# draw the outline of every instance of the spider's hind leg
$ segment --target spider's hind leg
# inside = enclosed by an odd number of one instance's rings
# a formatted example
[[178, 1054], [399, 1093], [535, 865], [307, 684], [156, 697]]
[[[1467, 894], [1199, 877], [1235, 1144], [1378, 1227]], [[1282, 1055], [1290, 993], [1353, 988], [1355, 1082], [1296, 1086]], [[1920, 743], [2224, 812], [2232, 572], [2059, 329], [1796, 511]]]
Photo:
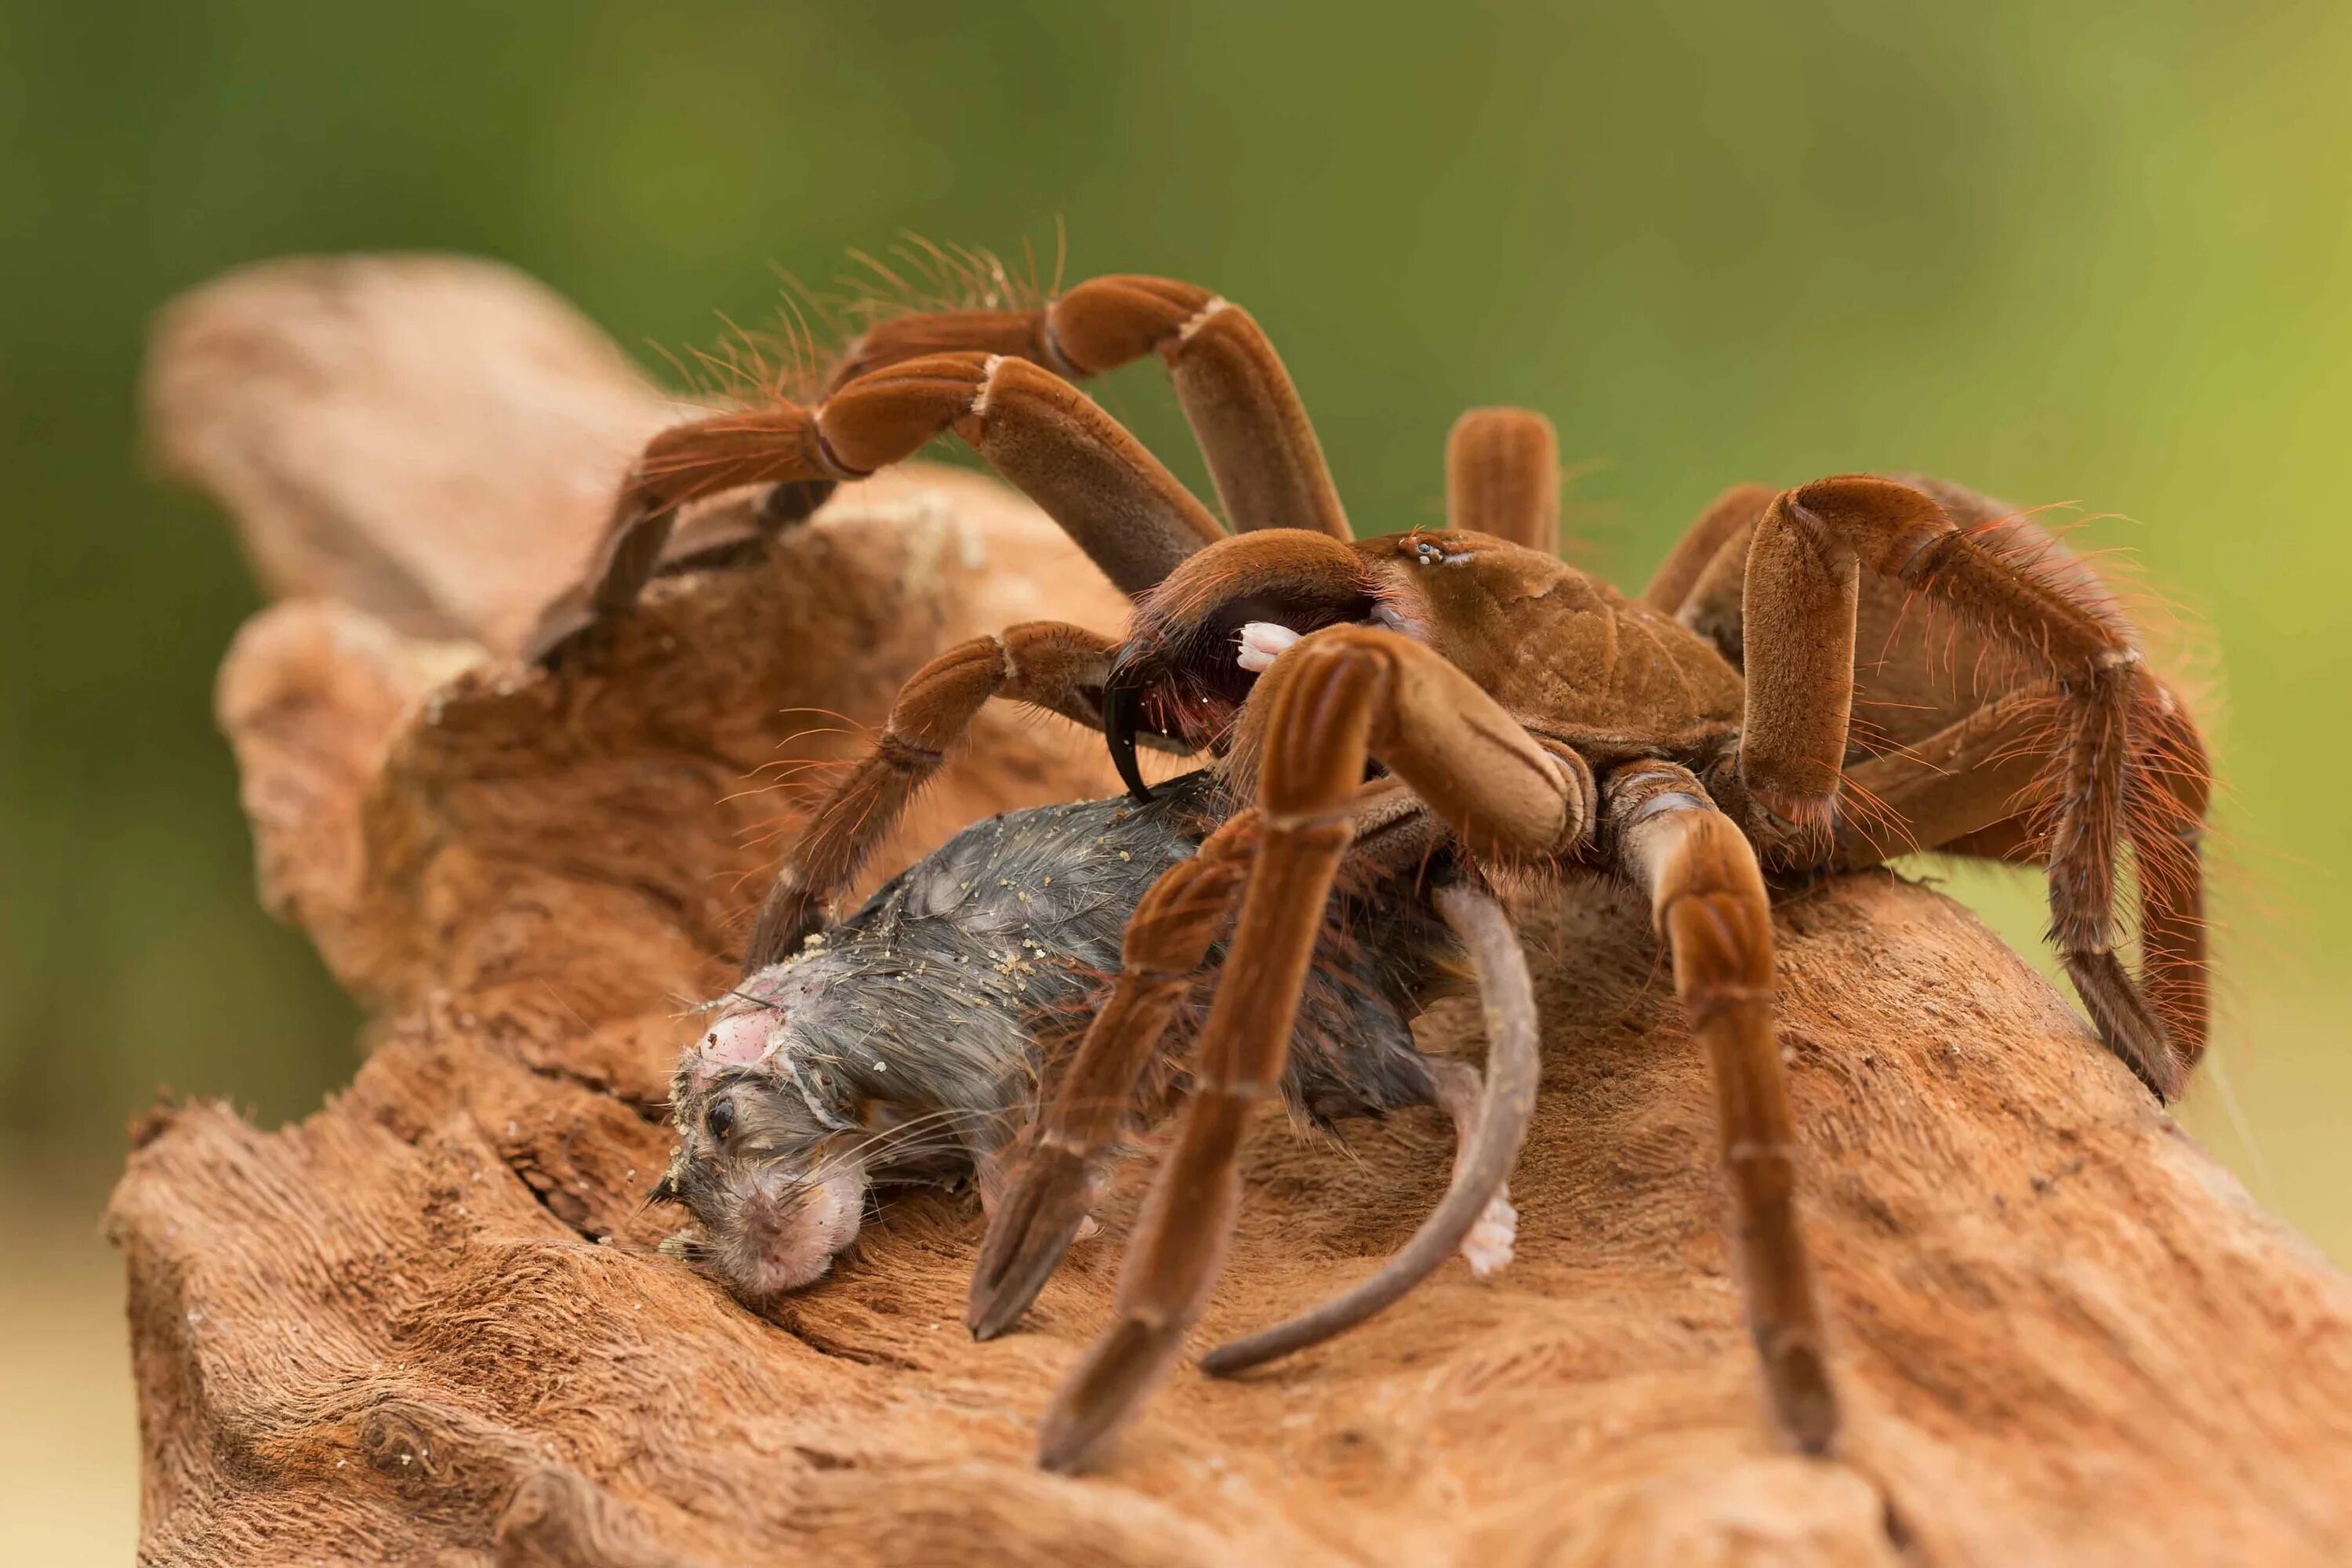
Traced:
[[529, 658], [550, 662], [586, 634], [625, 611], [668, 555], [681, 510], [706, 499], [763, 484], [778, 514], [817, 503], [835, 485], [905, 460], [939, 435], [955, 433], [1057, 522], [1118, 587], [1133, 595], [1157, 584], [1171, 569], [1223, 532], [1209, 511], [1123, 427], [1060, 376], [1024, 359], [964, 351], [898, 361], [854, 376], [812, 408], [789, 403], [715, 415], [662, 432], [647, 445], [624, 486], [580, 584], [550, 605], [527, 644]]
[[[2204, 1046], [2206, 1003], [2198, 834], [2210, 778], [2195, 726], [2174, 695], [2147, 668], [2131, 626], [2097, 578], [2032, 524], [1958, 487], [1848, 475], [1777, 496], [1752, 532], [1740, 602], [1748, 703], [1734, 789], [1748, 800], [1747, 826], [1768, 858], [1790, 865], [1865, 864], [1905, 850], [1974, 841], [2013, 850], [2023, 839], [2011, 819], [2042, 813], [2053, 940], [2105, 1045], [2161, 1098], [2171, 1099]], [[1857, 613], [1884, 613], [1913, 595], [1952, 613], [1959, 635], [2012, 656], [2025, 669], [1987, 691], [1937, 688], [1918, 654], [1857, 673]], [[2128, 846], [2138, 877], [2145, 963], [2136, 981], [2116, 955], [2117, 863]], [[1855, 731], [1858, 708], [1877, 720], [1868, 736]]]
[[1204, 458], [1227, 519], [1237, 532], [1276, 527], [1309, 529], [1345, 541], [1351, 533], [1315, 431], [1288, 373], [1267, 336], [1247, 311], [1196, 284], [1139, 274], [1089, 278], [1035, 309], [920, 312], [879, 321], [851, 345], [833, 375], [834, 385], [908, 359], [950, 350], [976, 351], [1025, 360], [1074, 382], [1109, 372], [1154, 352], [1162, 359]]

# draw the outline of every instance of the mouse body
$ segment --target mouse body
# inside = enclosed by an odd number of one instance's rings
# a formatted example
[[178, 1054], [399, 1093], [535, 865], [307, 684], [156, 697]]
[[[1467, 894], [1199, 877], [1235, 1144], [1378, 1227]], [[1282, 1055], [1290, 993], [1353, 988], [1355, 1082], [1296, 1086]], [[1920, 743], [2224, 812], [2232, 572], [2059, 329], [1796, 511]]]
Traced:
[[[1123, 928], [1147, 889], [1223, 818], [1218, 777], [1203, 770], [1160, 785], [1145, 804], [1124, 796], [1008, 812], [969, 827], [878, 889], [861, 908], [713, 1005], [673, 1080], [677, 1152], [656, 1194], [682, 1204], [696, 1223], [677, 1248], [754, 1305], [815, 1282], [856, 1237], [877, 1186], [976, 1179], [984, 1203], [992, 1199], [999, 1165], [1039, 1106], [1040, 1083], [1074, 1044], [1118, 967]], [[1296, 1118], [1318, 1128], [1414, 1104], [1458, 1105], [1447, 1069], [1470, 1069], [1422, 1056], [1409, 1025], [1423, 1005], [1462, 983], [1457, 942], [1408, 876], [1333, 898], [1290, 1053], [1283, 1090]], [[1149, 1122], [1181, 1095], [1186, 1058], [1223, 954], [1218, 946], [1147, 1073], [1138, 1115]]]

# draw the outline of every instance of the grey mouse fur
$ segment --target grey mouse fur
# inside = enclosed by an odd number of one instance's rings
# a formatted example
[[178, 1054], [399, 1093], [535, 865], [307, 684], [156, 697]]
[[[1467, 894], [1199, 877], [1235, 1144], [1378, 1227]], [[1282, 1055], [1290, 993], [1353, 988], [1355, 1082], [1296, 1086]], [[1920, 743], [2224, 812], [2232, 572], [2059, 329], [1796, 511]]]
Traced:
[[[949, 1182], [976, 1172], [986, 1200], [1000, 1160], [1035, 1110], [1048, 1053], [1081, 1034], [1088, 1005], [1118, 970], [1123, 928], [1142, 895], [1167, 867], [1190, 855], [1219, 818], [1216, 777], [1203, 771], [1162, 785], [1148, 804], [1119, 797], [1010, 812], [968, 828], [877, 891], [860, 910], [714, 1004], [673, 1082], [677, 1152], [655, 1195], [681, 1203], [696, 1222], [676, 1247], [755, 1306], [814, 1281], [855, 1237], [877, 1184]], [[1454, 1082], [1415, 1047], [1408, 1021], [1431, 998], [1463, 984], [1455, 940], [1425, 900], [1390, 880], [1378, 897], [1336, 897], [1303, 1004], [1284, 1087], [1294, 1115], [1320, 1128], [1408, 1105], [1444, 1103], [1461, 1119]], [[1213, 951], [1192, 1004], [1160, 1047], [1140, 1108], [1148, 1118], [1181, 1090], [1182, 1061], [1222, 953]]]

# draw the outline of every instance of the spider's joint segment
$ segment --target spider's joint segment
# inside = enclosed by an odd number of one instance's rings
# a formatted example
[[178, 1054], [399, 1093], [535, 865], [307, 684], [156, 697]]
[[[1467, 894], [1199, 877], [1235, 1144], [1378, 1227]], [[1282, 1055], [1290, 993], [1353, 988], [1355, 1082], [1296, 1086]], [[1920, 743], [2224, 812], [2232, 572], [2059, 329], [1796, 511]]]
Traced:
[[2136, 647], [2126, 645], [2122, 647], [2100, 650], [2092, 660], [2094, 668], [2101, 672], [2139, 666], [2145, 662], [2143, 654]]
[[825, 434], [820, 422], [814, 426], [813, 433], [820, 462], [832, 478], [844, 480], [856, 480], [869, 477], [873, 470], [856, 468], [842, 459]]
[[894, 731], [886, 731], [877, 744], [875, 755], [890, 765], [905, 770], [919, 770], [926, 772], [940, 762], [944, 754], [941, 751], [923, 745]]
[[1283, 813], [1262, 808], [1261, 821], [1267, 829], [1286, 833], [1306, 833], [1327, 828], [1337, 827], [1349, 831], [1351, 837], [1354, 822], [1354, 803], [1350, 802], [1340, 809], [1324, 812]]
[[970, 415], [976, 418], [984, 418], [988, 413], [991, 395], [995, 379], [1006, 358], [999, 354], [989, 354], [983, 363], [982, 372], [969, 408]]
[[1201, 309], [1181, 324], [1176, 334], [1179, 344], [1187, 341], [1213, 317], [1234, 308], [1230, 302], [1222, 297], [1212, 297]]
[[1059, 301], [1043, 313], [1037, 334], [1037, 346], [1045, 367], [1065, 380], [1073, 381], [1085, 379], [1088, 373], [1069, 357], [1063, 348], [1055, 316]]
[[1690, 1026], [1696, 1030], [1724, 1016], [1758, 1005], [1769, 1005], [1775, 997], [1771, 985], [1754, 986], [1729, 983], [1709, 983], [1702, 989], [1685, 998], [1683, 1004]]
[[1947, 523], [1927, 532], [1907, 553], [1895, 574], [1903, 583], [1915, 585], [1924, 577], [1931, 575], [1942, 564], [1947, 554], [1953, 549], [1965, 542], [1966, 536], [1958, 529]]
[[1632, 826], [1669, 812], [1686, 811], [1708, 811], [1714, 809], [1711, 803], [1686, 791], [1666, 790], [1645, 798], [1622, 817], [1623, 826]]

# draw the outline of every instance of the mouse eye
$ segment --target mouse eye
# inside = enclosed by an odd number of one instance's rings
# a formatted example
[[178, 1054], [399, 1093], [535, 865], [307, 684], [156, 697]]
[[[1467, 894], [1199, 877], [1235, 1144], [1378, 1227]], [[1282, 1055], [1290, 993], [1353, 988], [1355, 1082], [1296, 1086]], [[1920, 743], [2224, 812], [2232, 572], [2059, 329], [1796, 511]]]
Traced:
[[722, 1099], [713, 1102], [706, 1112], [705, 1121], [706, 1126], [712, 1136], [722, 1141], [729, 1137], [735, 1126], [736, 1113], [730, 1100]]

